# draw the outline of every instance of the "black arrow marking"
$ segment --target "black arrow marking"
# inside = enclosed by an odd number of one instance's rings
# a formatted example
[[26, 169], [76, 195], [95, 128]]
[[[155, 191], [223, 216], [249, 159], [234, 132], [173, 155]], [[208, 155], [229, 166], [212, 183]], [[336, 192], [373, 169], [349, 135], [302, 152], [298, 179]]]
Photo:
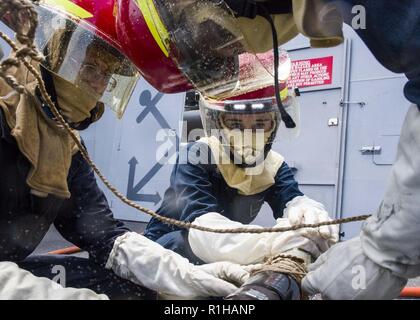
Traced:
[[163, 166], [160, 162], [156, 163], [148, 173], [135, 185], [134, 184], [135, 174], [138, 163], [136, 157], [132, 157], [129, 162], [129, 174], [127, 190], [127, 198], [134, 201], [149, 202], [153, 202], [156, 206], [162, 199], [158, 192], [154, 195], [143, 194], [139, 194], [140, 190], [152, 179]]
[[[134, 201], [145, 202], [152, 202], [156, 205], [163, 199], [157, 191], [155, 195], [147, 194], [139, 194], [140, 190], [152, 179], [163, 166], [163, 159], [154, 165], [150, 171], [135, 185], [135, 174], [138, 163], [137, 159], [134, 156], [129, 162], [129, 173], [127, 191], [127, 198]], [[140, 105], [145, 107], [145, 108], [136, 119], [137, 123], [141, 123], [150, 112], [152, 114], [159, 124], [162, 129], [171, 129], [170, 125], [162, 115], [157, 108], [158, 102], [163, 98], [164, 94], [158, 92], [153, 98], [150, 90], [144, 90], [141, 94], [139, 99]], [[175, 146], [177, 153], [179, 150], [179, 138], [177, 134]], [[167, 151], [164, 157], [168, 157], [169, 150]]]
[[131, 200], [141, 202], [145, 202], [152, 203], [156, 206], [162, 199], [159, 193], [157, 191], [154, 195], [150, 194], [136, 194], [134, 198], [135, 199], [129, 199]]

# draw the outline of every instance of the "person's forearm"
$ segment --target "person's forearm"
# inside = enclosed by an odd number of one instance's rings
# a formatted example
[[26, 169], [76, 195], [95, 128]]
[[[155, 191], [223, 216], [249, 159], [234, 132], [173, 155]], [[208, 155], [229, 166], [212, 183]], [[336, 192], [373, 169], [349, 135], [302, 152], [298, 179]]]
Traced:
[[55, 282], [45, 278], [36, 277], [29, 272], [19, 268], [17, 265], [11, 262], [0, 262], [0, 300], [108, 300], [107, 296], [97, 294], [91, 290], [85, 289], [64, 288]]
[[234, 280], [240, 283], [239, 279], [246, 277], [249, 274], [239, 266], [226, 263], [221, 263], [217, 265], [210, 265], [196, 266], [192, 264], [185, 258], [172, 251], [167, 249], [139, 234], [132, 232], [128, 232], [118, 238], [115, 242], [114, 247], [108, 259], [106, 268], [111, 269], [119, 276], [135, 283], [141, 285], [165, 295], [180, 298], [191, 298], [215, 296], [220, 297], [228, 295], [236, 290], [236, 286], [221, 279], [226, 275], [227, 280]]
[[414, 104], [409, 111], [404, 123], [397, 154], [397, 158], [392, 169], [391, 176], [382, 204], [374, 215], [364, 225], [361, 237], [364, 252], [371, 260], [385, 268], [389, 269], [400, 277], [416, 277], [420, 275], [420, 229], [420, 127], [420, 113]]
[[[314, 257], [321, 255], [320, 243], [328, 241], [318, 236], [311, 236], [310, 231], [304, 229], [279, 233], [265, 233], [257, 234], [253, 233], [225, 234], [218, 234], [198, 231], [191, 229], [189, 232], [188, 240], [193, 253], [202, 260], [207, 263], [222, 261], [227, 261], [245, 265], [250, 264], [261, 263], [268, 257], [270, 257], [299, 248], [303, 249]], [[260, 226], [252, 225], [245, 225], [231, 220], [217, 213], [209, 213], [193, 221], [194, 224], [218, 229], [257, 228], [261, 228]], [[290, 227], [289, 219], [277, 219], [277, 223], [275, 227]], [[328, 246], [324, 243], [322, 247]]]
[[[195, 255], [205, 262], [210, 263], [220, 261], [228, 261], [241, 264], [251, 264], [261, 262], [270, 253], [268, 240], [266, 240], [267, 234], [219, 234], [204, 232], [192, 229], [188, 233], [188, 240], [191, 248]], [[208, 213], [194, 220], [194, 224], [208, 227], [225, 229], [246, 228], [259, 228], [259, 226], [251, 225], [244, 225], [238, 222], [233, 221], [217, 213]]]

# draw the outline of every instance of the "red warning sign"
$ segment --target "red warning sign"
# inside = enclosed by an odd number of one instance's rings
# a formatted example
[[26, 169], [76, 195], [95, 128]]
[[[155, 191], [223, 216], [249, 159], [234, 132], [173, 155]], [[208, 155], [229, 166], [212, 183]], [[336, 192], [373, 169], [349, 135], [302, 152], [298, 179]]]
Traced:
[[333, 60], [333, 55], [328, 57], [293, 61], [291, 75], [290, 79], [288, 83], [290, 87], [302, 88], [306, 87], [328, 85], [332, 84]]

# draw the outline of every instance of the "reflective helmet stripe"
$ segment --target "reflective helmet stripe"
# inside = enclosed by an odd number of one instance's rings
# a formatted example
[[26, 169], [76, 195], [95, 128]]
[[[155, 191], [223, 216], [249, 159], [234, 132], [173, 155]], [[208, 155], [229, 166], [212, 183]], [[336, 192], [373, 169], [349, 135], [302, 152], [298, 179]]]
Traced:
[[169, 34], [160, 17], [152, 0], [136, 0], [136, 3], [139, 8], [152, 35], [158, 45], [166, 57], [169, 57]]
[[51, 7], [53, 7], [65, 12], [76, 17], [80, 19], [85, 19], [92, 18], [94, 14], [92, 14], [83, 8], [69, 0], [43, 0], [43, 3]]
[[280, 92], [281, 99], [284, 100], [282, 101], [286, 100], [287, 96], [288, 98], [289, 90], [287, 86]]

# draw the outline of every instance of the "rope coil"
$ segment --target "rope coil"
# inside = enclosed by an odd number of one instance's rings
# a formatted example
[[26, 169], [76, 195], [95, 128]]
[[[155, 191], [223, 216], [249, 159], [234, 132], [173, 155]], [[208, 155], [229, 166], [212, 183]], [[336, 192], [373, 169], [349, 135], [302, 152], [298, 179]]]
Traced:
[[292, 255], [287, 255], [281, 254], [276, 256], [268, 258], [266, 262], [259, 268], [251, 273], [251, 277], [259, 273], [269, 271], [273, 271], [273, 272], [286, 274], [291, 276], [300, 284], [303, 278], [304, 278], [308, 271], [304, 260]]
[[[43, 80], [39, 72], [27, 61], [26, 56], [41, 63], [44, 58], [43, 56], [34, 45], [34, 37], [38, 21], [37, 14], [32, 3], [28, 0], [2, 0], [0, 7], [0, 19], [5, 12], [14, 12], [17, 17], [21, 17], [20, 13], [23, 11], [31, 16], [28, 17], [31, 27], [29, 31], [25, 33], [18, 27], [16, 39], [25, 46], [20, 47], [3, 32], [0, 32], [0, 36], [12, 49], [15, 53], [15, 58], [10, 58], [3, 61], [0, 66], [0, 77], [3, 78], [8, 85], [21, 94], [25, 93], [25, 87], [18, 83], [15, 78], [5, 73], [12, 67], [18, 67], [22, 62], [25, 66], [38, 82], [41, 95], [44, 101], [51, 110], [58, 123], [60, 128], [68, 133], [80, 151], [82, 156], [105, 185], [117, 198], [127, 205], [150, 216], [159, 220], [164, 223], [176, 226], [185, 229], [194, 229], [205, 232], [220, 233], [230, 233], [234, 234], [241, 233], [257, 234], [266, 233], [274, 233], [298, 230], [304, 228], [317, 228], [323, 226], [341, 224], [366, 220], [371, 215], [365, 215], [313, 224], [302, 224], [289, 227], [267, 228], [252, 228], [218, 229], [199, 226], [192, 223], [178, 220], [159, 215], [154, 211], [144, 207], [130, 200], [115, 188], [102, 173], [90, 157], [87, 150], [81, 143], [76, 135], [72, 130], [55, 105], [48, 93]], [[39, 2], [35, 0], [31, 1], [35, 3]]]

